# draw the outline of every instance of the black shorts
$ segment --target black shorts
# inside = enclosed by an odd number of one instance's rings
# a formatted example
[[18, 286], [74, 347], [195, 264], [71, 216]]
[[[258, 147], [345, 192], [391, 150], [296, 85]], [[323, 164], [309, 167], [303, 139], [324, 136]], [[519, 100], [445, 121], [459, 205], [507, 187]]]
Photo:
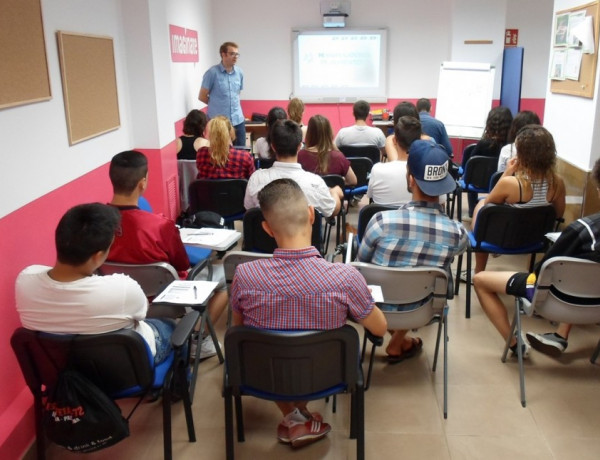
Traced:
[[508, 279], [506, 286], [506, 293], [513, 296], [522, 297], [527, 297], [527, 292], [526, 288], [527, 284], [527, 279], [530, 273], [522, 272], [517, 272]]

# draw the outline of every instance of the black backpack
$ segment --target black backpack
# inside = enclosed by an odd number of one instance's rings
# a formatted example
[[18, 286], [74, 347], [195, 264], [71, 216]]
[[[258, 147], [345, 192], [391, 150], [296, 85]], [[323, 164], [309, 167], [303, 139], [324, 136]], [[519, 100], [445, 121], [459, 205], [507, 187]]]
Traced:
[[123, 417], [119, 406], [91, 381], [76, 370], [66, 369], [60, 373], [56, 383], [43, 404], [43, 418], [44, 430], [51, 441], [73, 452], [91, 452], [111, 446], [129, 436], [128, 420]]

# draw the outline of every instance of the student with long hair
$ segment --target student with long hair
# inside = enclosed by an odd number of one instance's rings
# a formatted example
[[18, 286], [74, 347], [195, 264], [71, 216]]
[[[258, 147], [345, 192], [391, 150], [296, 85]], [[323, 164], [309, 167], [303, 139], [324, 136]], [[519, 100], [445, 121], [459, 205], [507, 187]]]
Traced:
[[177, 138], [176, 142], [177, 146], [177, 160], [195, 160], [196, 158], [197, 152], [201, 147], [208, 146], [209, 142], [205, 137], [205, 131], [208, 121], [205, 113], [193, 108], [188, 114], [185, 119], [183, 127], [183, 135]]
[[210, 146], [200, 148], [197, 154], [196, 161], [198, 172], [197, 179], [214, 179], [237, 178], [248, 179], [255, 170], [254, 160], [249, 152], [233, 148], [232, 143], [235, 133], [234, 129], [229, 120], [223, 116], [217, 116], [209, 121], [208, 125]]
[[275, 159], [275, 154], [272, 148], [271, 143], [270, 132], [273, 125], [278, 119], [287, 119], [287, 113], [282, 107], [276, 106], [269, 110], [265, 123], [267, 130], [266, 136], [258, 138], [255, 145], [255, 153], [262, 159]]
[[307, 131], [307, 126], [303, 124], [302, 119], [305, 110], [305, 106], [302, 100], [296, 97], [290, 100], [287, 107], [288, 117], [291, 120], [295, 122], [300, 126], [302, 133], [302, 141], [304, 143]]
[[305, 144], [305, 148], [299, 151], [298, 156], [298, 161], [304, 170], [323, 176], [329, 174], [336, 174], [345, 178], [346, 185], [353, 185], [357, 183], [357, 179], [351, 167], [348, 159], [339, 151], [335, 147], [331, 125], [328, 119], [321, 115], [314, 115], [309, 121]]

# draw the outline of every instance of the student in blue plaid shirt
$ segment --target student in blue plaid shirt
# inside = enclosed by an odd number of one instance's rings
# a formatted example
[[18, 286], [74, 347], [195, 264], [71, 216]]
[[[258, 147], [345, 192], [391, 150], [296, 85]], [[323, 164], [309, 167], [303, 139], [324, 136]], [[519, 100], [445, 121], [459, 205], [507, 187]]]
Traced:
[[[448, 269], [453, 257], [466, 249], [467, 232], [461, 223], [451, 220], [444, 212], [439, 202], [439, 196], [452, 192], [457, 184], [449, 173], [449, 161], [447, 153], [440, 147], [429, 142], [417, 140], [410, 147], [407, 164], [407, 185], [413, 200], [397, 210], [380, 212], [374, 215], [367, 227], [358, 252], [358, 260], [384, 266], [404, 267], [417, 266], [434, 266]], [[394, 364], [414, 356], [422, 349], [422, 339], [406, 337], [407, 330], [392, 331], [392, 337], [386, 349], [389, 363]], [[387, 306], [398, 310], [401, 306]]]

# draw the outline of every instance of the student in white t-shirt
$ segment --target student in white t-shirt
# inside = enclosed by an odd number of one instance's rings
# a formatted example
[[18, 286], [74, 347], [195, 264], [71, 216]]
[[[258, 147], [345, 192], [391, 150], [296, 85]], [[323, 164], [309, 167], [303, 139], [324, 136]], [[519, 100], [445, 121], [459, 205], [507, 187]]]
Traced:
[[374, 145], [380, 149], [383, 153], [385, 145], [385, 136], [382, 131], [378, 128], [367, 125], [366, 121], [370, 111], [370, 104], [362, 99], [354, 103], [353, 109], [353, 113], [355, 120], [355, 124], [348, 127], [341, 128], [335, 138], [334, 142], [337, 147], [354, 145], [359, 146]]

